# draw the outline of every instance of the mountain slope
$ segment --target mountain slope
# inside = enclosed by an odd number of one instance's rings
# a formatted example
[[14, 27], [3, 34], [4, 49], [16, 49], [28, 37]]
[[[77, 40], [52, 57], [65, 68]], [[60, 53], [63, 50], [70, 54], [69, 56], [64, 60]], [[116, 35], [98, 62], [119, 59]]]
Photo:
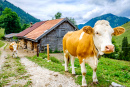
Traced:
[[27, 24], [31, 22], [35, 23], [40, 21], [40, 20], [32, 16], [24, 11], [18, 7], [15, 6], [9, 2], [5, 0], [0, 0], [0, 6], [3, 6], [1, 7], [6, 8], [7, 7], [12, 9], [12, 11], [16, 12], [20, 18], [20, 20], [21, 24], [27, 23], [25, 24]]
[[130, 19], [129, 19], [125, 17], [119, 17], [110, 13], [108, 14], [107, 14], [97, 17], [93, 18], [89, 21], [84, 24], [82, 24], [78, 25], [79, 30], [80, 29], [84, 26], [89, 26], [94, 27], [94, 24], [97, 22], [95, 21], [101, 20], [105, 20], [109, 21], [111, 26], [112, 26], [112, 28], [123, 25], [125, 23], [129, 21], [130, 21]]
[[125, 33], [123, 33], [123, 34], [119, 36], [115, 36], [113, 37], [116, 41], [117, 44], [120, 45], [122, 44], [122, 41], [124, 37], [127, 37], [129, 45], [130, 43], [130, 22], [127, 23], [125, 23], [125, 24], [121, 26], [125, 28]]

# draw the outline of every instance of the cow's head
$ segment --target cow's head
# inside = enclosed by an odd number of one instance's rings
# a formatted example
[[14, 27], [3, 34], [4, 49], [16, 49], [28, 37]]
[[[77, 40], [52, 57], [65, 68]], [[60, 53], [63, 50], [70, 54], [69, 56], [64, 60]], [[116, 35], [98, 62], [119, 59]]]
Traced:
[[117, 27], [113, 29], [109, 24], [109, 22], [105, 20], [100, 20], [96, 22], [94, 28], [90, 27], [91, 26], [87, 26], [83, 27], [83, 31], [88, 34], [92, 34], [93, 36], [94, 43], [99, 52], [100, 55], [103, 55], [105, 53], [106, 54], [114, 52], [114, 45], [112, 43], [112, 37], [113, 35], [116, 36], [120, 35], [125, 32], [125, 29], [121, 27]]

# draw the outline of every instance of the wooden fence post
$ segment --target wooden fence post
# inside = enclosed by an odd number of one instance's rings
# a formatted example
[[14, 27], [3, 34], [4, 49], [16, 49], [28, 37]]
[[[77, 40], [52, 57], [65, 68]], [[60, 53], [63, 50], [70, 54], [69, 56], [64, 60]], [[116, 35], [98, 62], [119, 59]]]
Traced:
[[49, 61], [49, 44], [47, 44], [47, 58]]

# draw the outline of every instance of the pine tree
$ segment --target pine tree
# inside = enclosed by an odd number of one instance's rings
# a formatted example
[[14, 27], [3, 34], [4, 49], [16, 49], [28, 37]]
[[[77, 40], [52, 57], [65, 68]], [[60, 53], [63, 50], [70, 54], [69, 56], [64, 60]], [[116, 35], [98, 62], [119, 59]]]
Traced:
[[127, 37], [124, 37], [122, 41], [122, 46], [123, 56], [124, 60], [128, 60], [127, 56], [128, 56], [129, 51], [129, 47]]

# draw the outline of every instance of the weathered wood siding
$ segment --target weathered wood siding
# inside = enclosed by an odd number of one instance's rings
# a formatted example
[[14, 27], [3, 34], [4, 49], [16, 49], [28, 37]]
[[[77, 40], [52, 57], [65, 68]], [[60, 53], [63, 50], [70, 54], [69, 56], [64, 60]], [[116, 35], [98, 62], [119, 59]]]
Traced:
[[27, 41], [27, 49], [29, 50], [33, 50], [33, 46], [32, 41]]
[[33, 49], [36, 53], [37, 51], [37, 43], [35, 42], [32, 44], [34, 45], [34, 49]]
[[19, 39], [20, 47], [24, 48], [25, 47], [24, 44], [24, 39]]
[[42, 47], [45, 47], [48, 43], [50, 45], [50, 49], [53, 51], [58, 50], [58, 51], [62, 51], [63, 50], [62, 43], [63, 36], [69, 31], [74, 31], [75, 30], [73, 26], [72, 26], [67, 22], [65, 22], [63, 23], [57, 27], [45, 36], [40, 40], [40, 49], [41, 47], [42, 49], [39, 50], [42, 50], [44, 48]]

